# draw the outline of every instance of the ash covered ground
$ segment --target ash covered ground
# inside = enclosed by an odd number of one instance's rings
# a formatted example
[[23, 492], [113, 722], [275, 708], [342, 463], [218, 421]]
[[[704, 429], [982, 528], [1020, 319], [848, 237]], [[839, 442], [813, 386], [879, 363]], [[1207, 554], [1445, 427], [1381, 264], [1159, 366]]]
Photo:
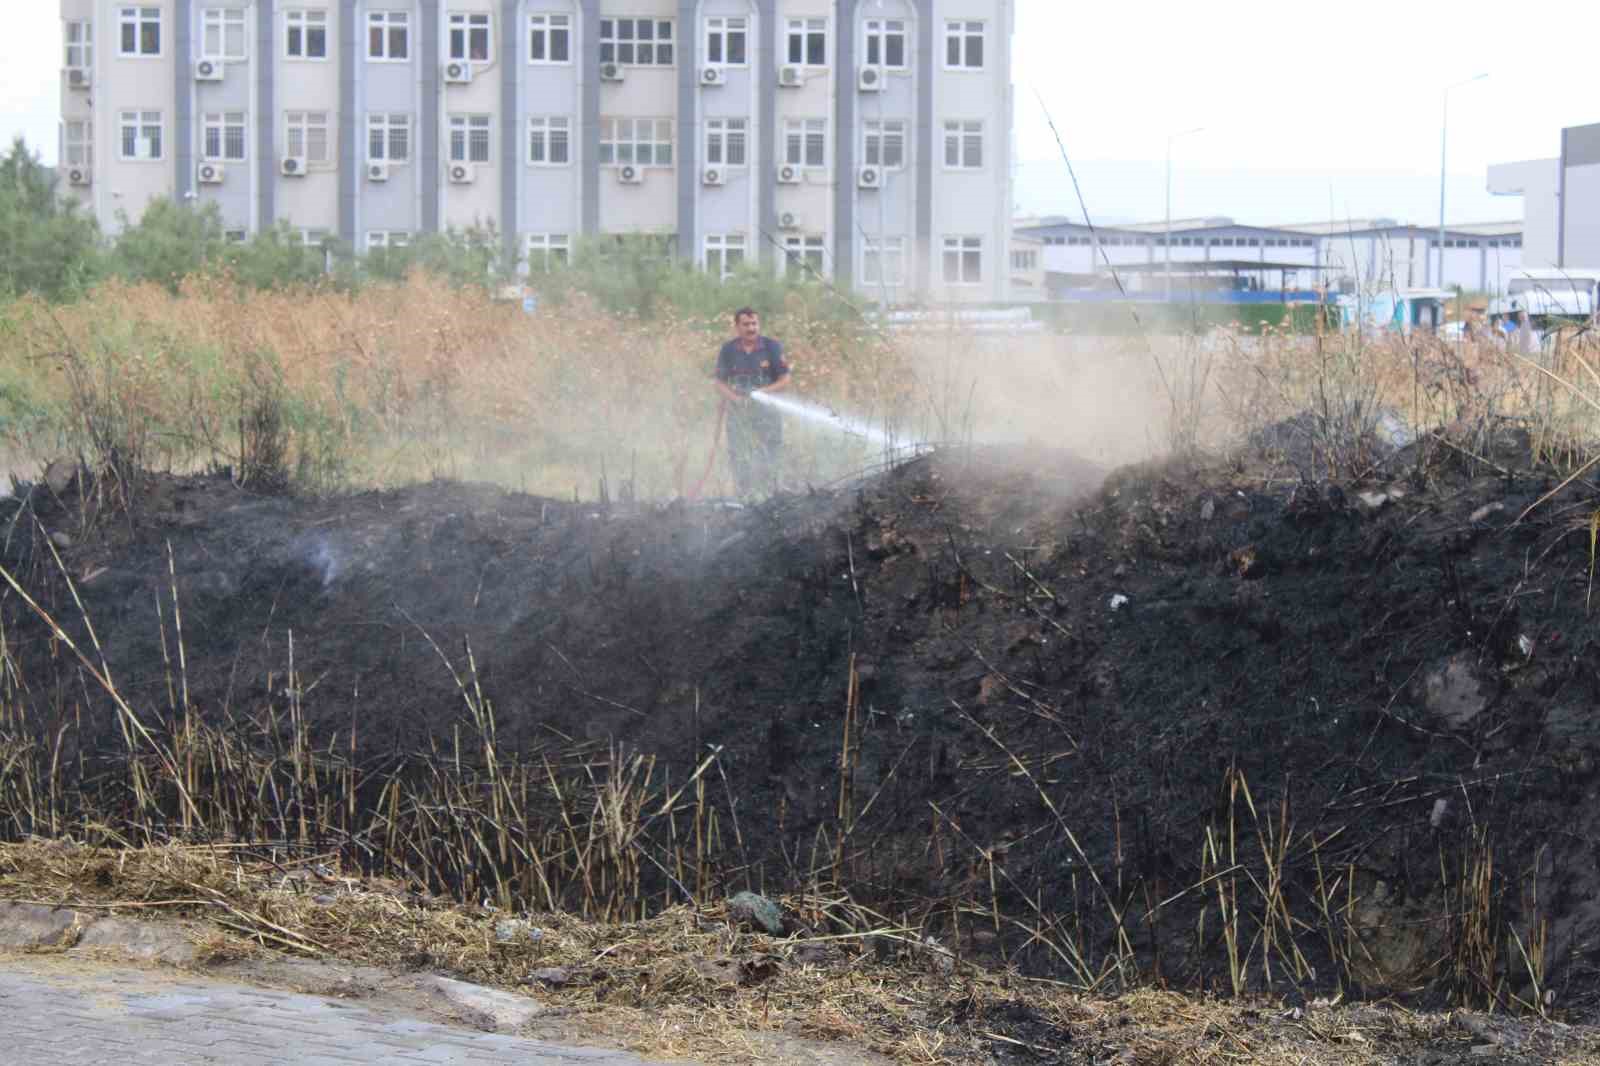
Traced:
[[[722, 886], [784, 892], [816, 882], [818, 836], [839, 831], [842, 744], [851, 697], [849, 892], [968, 951], [1060, 977], [1065, 963], [1039, 940], [1078, 944], [1094, 966], [1123, 935], [1143, 971], [1178, 988], [1230, 989], [1218, 885], [1248, 914], [1270, 910], [1269, 893], [1240, 880], [1277, 875], [1303, 967], [1261, 948], [1262, 917], [1244, 923], [1254, 989], [1283, 995], [1368, 994], [1422, 1002], [1536, 1003], [1579, 1020], [1600, 1008], [1597, 768], [1600, 674], [1589, 605], [1596, 486], [1581, 480], [1541, 502], [1562, 481], [1510, 436], [1478, 460], [1430, 439], [1350, 482], [1308, 482], [1277, 451], [1104, 470], [1067, 455], [980, 447], [933, 454], [839, 491], [792, 493], [758, 505], [573, 503], [455, 482], [321, 500], [248, 494], [223, 477], [142, 476], [129, 506], [95, 512], [93, 483], [25, 486], [7, 508], [6, 566], [83, 649], [88, 616], [120, 693], [164, 721], [180, 681], [198, 715], [255, 737], [294, 706], [317, 740], [372, 768], [453, 747], [466, 717], [459, 677], [493, 705], [502, 760], [561, 750], [646, 752], [677, 781], [719, 747], [718, 803], [739, 825], [712, 863]], [[123, 744], [107, 699], [62, 664], [67, 653], [10, 593], [6, 639], [13, 678], [43, 737], [76, 714], [81, 752]], [[1490, 915], [1489, 963], [1474, 970], [1465, 960], [1468, 911]], [[1542, 925], [1547, 935], [1536, 973], [1525, 955]], [[181, 606], [182, 667], [171, 600]]]

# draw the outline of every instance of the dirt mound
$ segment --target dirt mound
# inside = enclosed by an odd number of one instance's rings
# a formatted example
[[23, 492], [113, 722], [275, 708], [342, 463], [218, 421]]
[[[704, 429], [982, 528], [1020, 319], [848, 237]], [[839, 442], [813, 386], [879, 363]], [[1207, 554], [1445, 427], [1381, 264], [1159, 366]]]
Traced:
[[[95, 664], [90, 619], [109, 675], [129, 705], [178, 732], [185, 708], [258, 746], [292, 720], [351, 765], [350, 803], [383, 811], [383, 768], [477, 758], [473, 732], [493, 735], [493, 760], [526, 766], [601, 751], [584, 772], [620, 779], [629, 753], [644, 753], [664, 781], [712, 786], [688, 824], [643, 816], [654, 841], [708, 833], [694, 885], [668, 849], [631, 839], [641, 894], [668, 901], [701, 891], [840, 883], [909, 926], [1087, 984], [1138, 971], [1221, 989], [1342, 987], [1493, 1003], [1592, 1007], [1596, 922], [1595, 706], [1600, 689], [1588, 611], [1590, 488], [1575, 485], [1516, 521], [1559, 481], [1512, 450], [1469, 468], [1443, 445], [1429, 461], [1401, 452], [1401, 481], [1316, 485], [1258, 461], [1100, 471], [1067, 455], [975, 450], [929, 456], [846, 490], [786, 495], [758, 506], [560, 502], [452, 482], [322, 501], [248, 496], [224, 478], [148, 478], [131, 513], [93, 511], [90, 494], [38, 486], [9, 504], [5, 565]], [[126, 743], [107, 698], [67, 671], [59, 641], [12, 596], [6, 610], [7, 678], [28, 729], [49, 747], [93, 779], [96, 755]], [[347, 843], [345, 861], [372, 864], [372, 852]], [[526, 849], [552, 839], [524, 826]]]

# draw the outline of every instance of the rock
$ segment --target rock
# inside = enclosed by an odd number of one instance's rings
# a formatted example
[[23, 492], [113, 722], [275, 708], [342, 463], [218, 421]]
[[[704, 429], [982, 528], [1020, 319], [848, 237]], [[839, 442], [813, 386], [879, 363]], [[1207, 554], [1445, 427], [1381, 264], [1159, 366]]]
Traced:
[[1495, 501], [1479, 507], [1469, 516], [1469, 521], [1475, 524], [1482, 522], [1491, 515], [1505, 510], [1505, 504], [1499, 501]]
[[1368, 513], [1375, 513], [1381, 510], [1393, 499], [1387, 492], [1379, 491], [1363, 491], [1355, 494], [1355, 498], [1361, 509]]
[[62, 946], [80, 918], [75, 911], [33, 904], [0, 902], [0, 948], [36, 948]]
[[74, 545], [74, 540], [71, 535], [63, 531], [55, 531], [50, 534], [51, 543], [58, 549], [63, 550], [69, 549]]
[[504, 944], [519, 942], [537, 942], [543, 938], [543, 931], [524, 919], [506, 918], [496, 921], [494, 935], [497, 942]]
[[1212, 520], [1215, 514], [1216, 506], [1214, 499], [1207, 497], [1201, 505], [1200, 514], [1201, 521], [1208, 522]]
[[146, 961], [159, 961], [171, 964], [188, 964], [198, 957], [197, 949], [180, 928], [162, 923], [106, 917], [87, 923], [74, 948], [74, 953], [104, 953]]
[[587, 976], [569, 967], [547, 967], [533, 970], [529, 976], [529, 980], [557, 988], [587, 983]]
[[487, 1022], [494, 1028], [507, 1031], [519, 1029], [544, 1011], [542, 1006], [528, 997], [439, 976], [428, 976], [421, 981], [422, 989], [450, 1006]]
[[65, 458], [59, 458], [50, 462], [46, 467], [43, 478], [45, 484], [54, 495], [61, 495], [68, 491], [77, 480], [79, 469], [76, 461]]
[[781, 909], [773, 901], [754, 893], [746, 891], [737, 894], [728, 903], [728, 917], [737, 924], [752, 925], [773, 936], [783, 936], [783, 919]]
[[1460, 652], [1434, 667], [1424, 678], [1424, 701], [1429, 711], [1451, 728], [1465, 728], [1482, 713], [1489, 703], [1489, 695], [1474, 673], [1473, 656], [1468, 652]]

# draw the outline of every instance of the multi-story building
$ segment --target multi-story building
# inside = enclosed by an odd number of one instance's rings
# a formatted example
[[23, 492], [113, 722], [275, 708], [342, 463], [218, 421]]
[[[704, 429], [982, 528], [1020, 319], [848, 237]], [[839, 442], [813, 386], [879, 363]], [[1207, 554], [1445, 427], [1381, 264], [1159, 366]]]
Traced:
[[654, 233], [679, 256], [723, 274], [748, 261], [818, 274], [884, 301], [1003, 301], [1009, 297], [1012, 90], [1009, 73], [1015, 0], [240, 0], [61, 0], [64, 40], [62, 157], [69, 187], [112, 232], [157, 196], [219, 207], [230, 233], [240, 238], [283, 221], [308, 240], [335, 237], [358, 251], [405, 244], [418, 234], [493, 223], [518, 261], [561, 260], [583, 236]]

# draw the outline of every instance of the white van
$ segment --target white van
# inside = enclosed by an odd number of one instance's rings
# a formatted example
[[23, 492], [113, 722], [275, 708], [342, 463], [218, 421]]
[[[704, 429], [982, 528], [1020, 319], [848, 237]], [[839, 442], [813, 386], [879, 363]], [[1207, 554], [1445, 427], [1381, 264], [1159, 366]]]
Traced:
[[1489, 303], [1490, 322], [1497, 325], [1507, 319], [1520, 320], [1525, 316], [1528, 323], [1537, 327], [1565, 321], [1578, 323], [1592, 321], [1600, 304], [1600, 270], [1548, 268], [1520, 268], [1509, 274], [1504, 289], [1505, 295]]

